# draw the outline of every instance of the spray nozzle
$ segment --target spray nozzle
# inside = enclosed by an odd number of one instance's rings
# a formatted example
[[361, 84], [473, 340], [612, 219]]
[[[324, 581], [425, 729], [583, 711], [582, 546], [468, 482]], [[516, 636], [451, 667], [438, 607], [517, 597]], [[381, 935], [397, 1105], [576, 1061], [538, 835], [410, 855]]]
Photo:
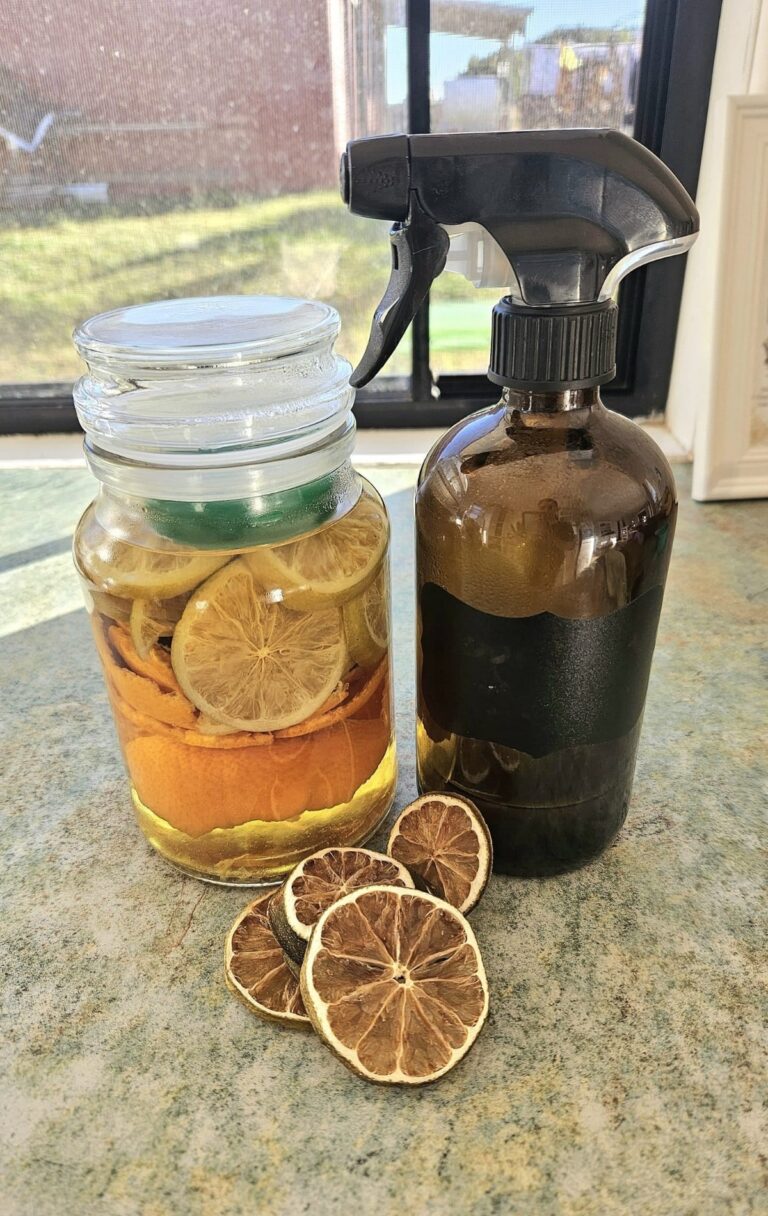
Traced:
[[[686, 251], [695, 238], [699, 218], [694, 204], [677, 178], [654, 154], [629, 137], [613, 130], [574, 130], [375, 137], [351, 142], [341, 160], [342, 196], [353, 213], [391, 221], [392, 266], [389, 284], [374, 317], [369, 344], [351, 379], [355, 386], [366, 384], [388, 360], [437, 275], [446, 267], [461, 272], [478, 285], [510, 286], [495, 322], [490, 374], [501, 383], [566, 383], [601, 382], [610, 377], [613, 351], [603, 350], [597, 362], [589, 356], [589, 343], [615, 344], [615, 323], [576, 320], [614, 309], [612, 298], [622, 277], [643, 263]], [[586, 351], [578, 364], [554, 357], [543, 370], [532, 365], [530, 335], [551, 324], [549, 344]], [[544, 320], [534, 330], [521, 324], [535, 314]], [[450, 232], [455, 243], [449, 254]]]

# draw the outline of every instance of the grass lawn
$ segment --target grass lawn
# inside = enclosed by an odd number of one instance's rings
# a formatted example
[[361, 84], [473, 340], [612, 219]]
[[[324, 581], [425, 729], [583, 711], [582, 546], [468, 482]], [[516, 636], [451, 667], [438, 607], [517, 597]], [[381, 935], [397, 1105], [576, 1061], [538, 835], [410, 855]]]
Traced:
[[[354, 362], [364, 347], [372, 312], [388, 279], [389, 253], [385, 225], [351, 216], [330, 190], [216, 207], [175, 210], [153, 215], [125, 215], [107, 211], [85, 216], [54, 217], [47, 225], [0, 226], [0, 382], [70, 381], [82, 370], [71, 344], [71, 331], [78, 322], [98, 311], [152, 299], [226, 293], [262, 293], [304, 296], [326, 299], [339, 309], [342, 319], [341, 351]], [[448, 274], [436, 289], [431, 324], [434, 363], [439, 370], [478, 370], [486, 365], [490, 325], [489, 304], [462, 279]], [[406, 341], [386, 369], [393, 374], [408, 372], [409, 350]]]

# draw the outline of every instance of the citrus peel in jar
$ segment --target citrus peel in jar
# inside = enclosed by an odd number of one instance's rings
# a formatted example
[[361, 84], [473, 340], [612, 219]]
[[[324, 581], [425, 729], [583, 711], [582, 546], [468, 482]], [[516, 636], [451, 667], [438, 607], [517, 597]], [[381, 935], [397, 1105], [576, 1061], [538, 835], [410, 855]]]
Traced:
[[177, 727], [152, 717], [117, 697], [116, 710], [134, 729], [132, 734], [158, 734], [189, 746], [207, 749], [226, 750], [269, 745], [274, 739], [293, 740], [299, 743], [310, 738], [313, 733], [351, 717], [367, 720], [383, 718], [389, 727], [389, 695], [387, 678], [387, 665], [384, 661], [366, 681], [352, 690], [348, 690], [344, 700], [328, 711], [320, 713], [303, 725], [308, 729], [293, 728], [278, 732], [239, 732], [216, 734], [200, 733], [198, 718], [194, 728]]
[[127, 629], [120, 625], [111, 625], [107, 631], [107, 637], [114, 650], [126, 666], [136, 674], [154, 681], [163, 691], [182, 693], [172, 668], [170, 657], [167, 651], [158, 646], [153, 646], [143, 657], [139, 654]]
[[131, 636], [135, 650], [141, 658], [149, 658], [159, 639], [171, 637], [189, 599], [189, 595], [185, 594], [166, 599], [137, 599], [132, 602], [129, 621]]
[[350, 719], [307, 737], [307, 746], [298, 759], [295, 750], [302, 740], [271, 740], [267, 745], [229, 748], [189, 746], [165, 735], [135, 736], [124, 743], [126, 761], [133, 784], [142, 803], [176, 829], [197, 837], [214, 829], [232, 827], [255, 820], [274, 822], [289, 819], [307, 812], [335, 807], [350, 801], [359, 787], [373, 774], [383, 757], [389, 741], [388, 725], [381, 720], [358, 720]]

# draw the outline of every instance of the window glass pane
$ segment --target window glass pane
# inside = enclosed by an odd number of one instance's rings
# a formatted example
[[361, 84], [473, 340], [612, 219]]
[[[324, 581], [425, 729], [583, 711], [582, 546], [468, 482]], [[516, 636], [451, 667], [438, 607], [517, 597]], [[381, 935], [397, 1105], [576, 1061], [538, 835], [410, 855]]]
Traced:
[[[341, 350], [354, 360], [364, 346], [371, 315], [389, 277], [387, 226], [349, 216], [337, 193], [337, 158], [347, 139], [403, 127], [406, 96], [405, 41], [398, 11], [381, 0], [105, 0], [49, 0], [43, 9], [27, 0], [0, 0], [3, 14], [0, 102], [0, 382], [69, 381], [80, 371], [69, 337], [75, 324], [94, 312], [147, 299], [203, 294], [261, 292], [318, 297], [333, 302], [343, 315]], [[397, 374], [410, 367], [407, 342], [387, 369]]]
[[[645, 11], [644, 0], [530, 0], [525, 4], [493, 3], [483, 0], [431, 0], [431, 118], [433, 131], [456, 131], [607, 126], [632, 134]], [[463, 277], [448, 272], [439, 278], [431, 294], [431, 365], [435, 374], [486, 372], [488, 357], [491, 309], [504, 289], [475, 289]]]

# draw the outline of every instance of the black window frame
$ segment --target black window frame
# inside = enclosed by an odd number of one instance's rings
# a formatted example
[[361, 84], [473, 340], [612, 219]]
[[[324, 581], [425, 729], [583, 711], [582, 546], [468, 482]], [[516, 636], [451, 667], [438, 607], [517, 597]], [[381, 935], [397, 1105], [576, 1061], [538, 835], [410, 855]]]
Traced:
[[[699, 171], [722, 0], [647, 0], [635, 119], [635, 137], [663, 159], [695, 198]], [[622, 285], [617, 360], [619, 376], [602, 390], [607, 405], [630, 417], [653, 417], [663, 413], [669, 385], [686, 259], [680, 256], [642, 268]], [[413, 321], [411, 376], [382, 376], [357, 394], [355, 413], [359, 427], [445, 427], [498, 399], [498, 391], [484, 375], [448, 374], [433, 378], [429, 359], [429, 300]], [[78, 431], [70, 383], [0, 385], [0, 434]], [[409, 133], [427, 133], [430, 128], [430, 0], [406, 0]]]

